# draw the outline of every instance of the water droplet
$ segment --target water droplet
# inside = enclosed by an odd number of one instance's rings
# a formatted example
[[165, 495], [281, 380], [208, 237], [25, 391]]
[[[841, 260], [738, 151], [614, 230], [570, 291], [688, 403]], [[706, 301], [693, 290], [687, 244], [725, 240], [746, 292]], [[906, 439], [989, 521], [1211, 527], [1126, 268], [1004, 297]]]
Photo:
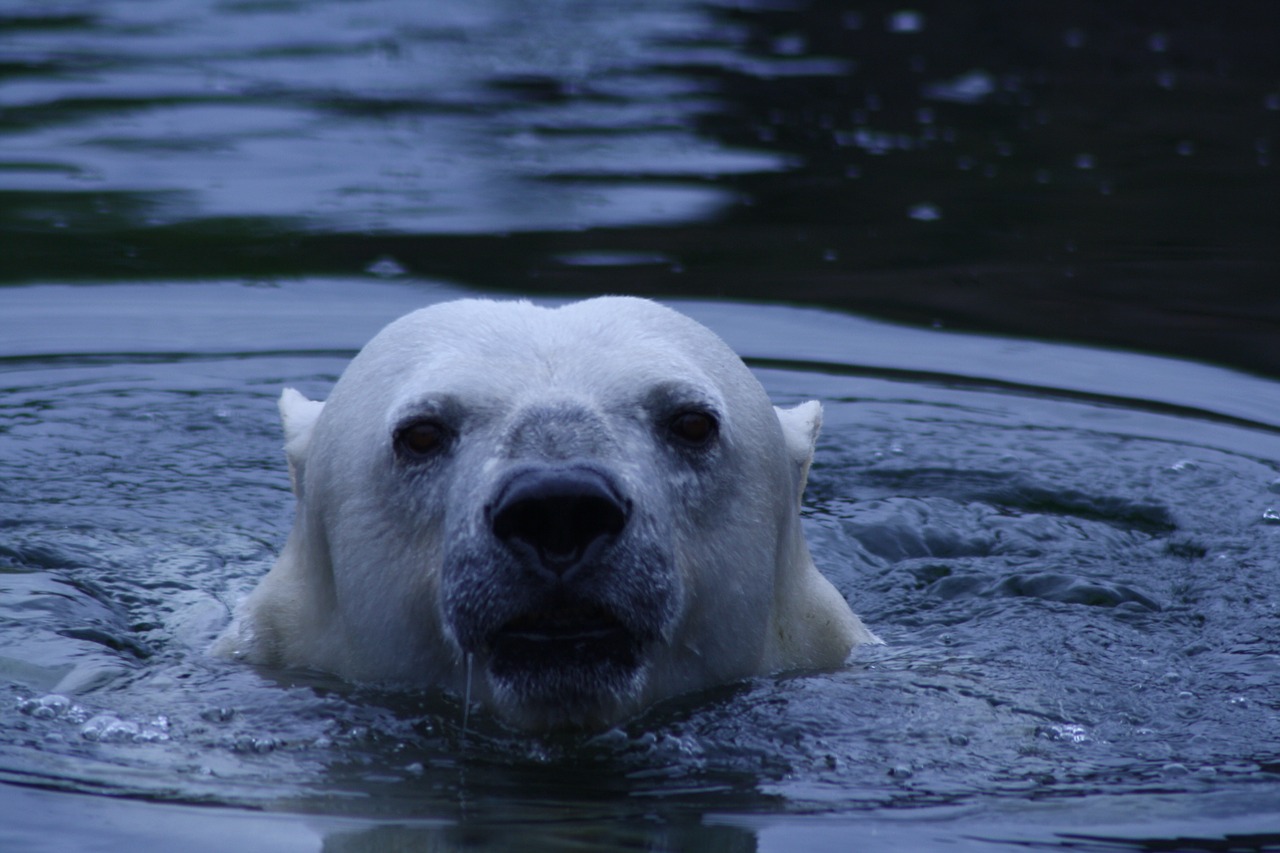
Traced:
[[1086, 41], [1086, 34], [1082, 29], [1076, 28], [1070, 28], [1064, 34], [1063, 39], [1064, 43], [1068, 48], [1077, 49], [1083, 46]]
[[940, 219], [942, 215], [939, 209], [934, 205], [930, 203], [919, 203], [910, 208], [908, 212], [909, 218], [919, 221], [935, 221]]
[[1175, 776], [1186, 775], [1191, 771], [1183, 764], [1174, 762], [1164, 765], [1162, 769], [1165, 774]]
[[994, 78], [984, 70], [973, 70], [951, 80], [930, 83], [924, 87], [923, 94], [928, 98], [967, 104], [977, 104], [995, 92], [996, 86]]
[[223, 723], [231, 721], [235, 715], [235, 709], [226, 707], [219, 707], [206, 710], [200, 713], [200, 717], [209, 722]]
[[1159, 86], [1167, 90], [1171, 90], [1175, 87], [1176, 79], [1175, 73], [1171, 70], [1162, 70], [1156, 74], [1156, 81]]
[[135, 743], [143, 744], [148, 743], [163, 743], [169, 741], [169, 722], [166, 716], [159, 716], [147, 724], [139, 727], [138, 731], [130, 739]]
[[1149, 49], [1153, 52], [1158, 53], [1163, 53], [1168, 50], [1169, 42], [1167, 34], [1158, 32], [1152, 34], [1148, 40]]
[[1263, 511], [1262, 516], [1264, 523], [1271, 524], [1280, 524], [1280, 511], [1275, 507], [1268, 507]]
[[1269, 483], [1268, 489], [1270, 492], [1280, 494], [1280, 478], [1278, 478]]
[[827, 262], [833, 262], [838, 260], [839, 254], [837, 250], [833, 249], [828, 249], [823, 252], [823, 260]]
[[279, 746], [279, 742], [274, 738], [268, 736], [258, 737], [250, 735], [242, 735], [236, 739], [232, 745], [232, 749], [237, 752], [262, 754], [272, 752]]
[[1271, 111], [1280, 111], [1280, 93], [1269, 93], [1264, 100], [1264, 108]]
[[886, 29], [893, 33], [913, 33], [921, 31], [924, 26], [924, 16], [920, 12], [912, 10], [901, 10], [890, 15], [886, 22]]
[[659, 253], [604, 250], [594, 251], [571, 252], [554, 255], [554, 260], [567, 266], [590, 267], [655, 266], [668, 264], [672, 261], [669, 256]]
[[1198, 470], [1199, 466], [1195, 461], [1187, 459], [1182, 459], [1170, 466], [1169, 470], [1179, 473]]
[[773, 40], [771, 47], [775, 54], [783, 56], [798, 56], [804, 54], [808, 48], [807, 40], [803, 34], [797, 33], [788, 33], [780, 36]]
[[1088, 153], [1081, 153], [1076, 156], [1075, 165], [1077, 169], [1088, 170], [1095, 168], [1095, 159], [1093, 155]]
[[405, 268], [393, 258], [389, 256], [383, 256], [378, 259], [366, 267], [365, 271], [370, 274], [383, 278], [390, 278], [404, 275], [406, 272]]
[[1035, 179], [1038, 184], [1048, 184], [1051, 180], [1051, 174], [1049, 170], [1045, 169], [1038, 169], [1035, 174]]
[[1189, 156], [1193, 154], [1195, 150], [1195, 147], [1193, 142], [1189, 140], [1183, 140], [1178, 142], [1175, 148], [1177, 154], [1181, 156]]
[[18, 705], [19, 711], [39, 719], [51, 719], [61, 716], [73, 707], [69, 698], [59, 694], [51, 694], [35, 699], [19, 700]]
[[904, 779], [909, 778], [914, 774], [911, 768], [905, 765], [896, 765], [890, 769], [888, 775], [894, 778]]
[[1075, 724], [1053, 724], [1039, 727], [1035, 730], [1037, 735], [1048, 740], [1081, 744], [1092, 742], [1092, 737], [1083, 726]]
[[81, 736], [86, 740], [94, 742], [112, 743], [132, 740], [142, 731], [136, 722], [122, 720], [109, 714], [100, 714], [90, 719], [81, 729]]
[[469, 651], [466, 656], [466, 678], [463, 705], [462, 734], [464, 740], [467, 735], [471, 700], [473, 665], [473, 655]]

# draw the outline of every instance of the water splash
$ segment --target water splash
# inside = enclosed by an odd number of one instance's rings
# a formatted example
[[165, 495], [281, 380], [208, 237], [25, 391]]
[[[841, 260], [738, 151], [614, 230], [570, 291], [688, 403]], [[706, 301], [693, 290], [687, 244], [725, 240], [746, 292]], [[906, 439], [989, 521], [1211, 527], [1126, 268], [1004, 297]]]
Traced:
[[471, 703], [472, 687], [473, 653], [466, 653], [466, 676], [463, 707], [462, 736], [464, 742], [468, 734], [469, 714]]

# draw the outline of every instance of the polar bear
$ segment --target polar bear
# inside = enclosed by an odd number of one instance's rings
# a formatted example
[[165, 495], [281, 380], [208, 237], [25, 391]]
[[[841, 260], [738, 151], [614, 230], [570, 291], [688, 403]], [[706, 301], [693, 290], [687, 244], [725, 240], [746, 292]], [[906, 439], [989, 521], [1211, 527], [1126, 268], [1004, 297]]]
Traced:
[[840, 666], [855, 644], [877, 642], [810, 560], [798, 510], [822, 416], [817, 402], [776, 410], [746, 365], [711, 331], [674, 310], [637, 298], [605, 297], [548, 309], [525, 302], [466, 300], [428, 306], [389, 324], [355, 357], [323, 404], [287, 388], [279, 399], [296, 508], [294, 527], [278, 562], [239, 608], [215, 651], [260, 665], [314, 667], [353, 681], [439, 687], [464, 693], [511, 725], [528, 730], [607, 727], [657, 700], [758, 674]]

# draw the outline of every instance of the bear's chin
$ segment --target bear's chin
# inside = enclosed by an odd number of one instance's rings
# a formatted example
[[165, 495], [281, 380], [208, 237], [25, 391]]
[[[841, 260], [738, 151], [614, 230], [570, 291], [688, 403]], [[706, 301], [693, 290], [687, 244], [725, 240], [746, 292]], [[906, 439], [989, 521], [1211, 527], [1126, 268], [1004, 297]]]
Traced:
[[509, 719], [519, 725], [534, 722], [541, 727], [596, 727], [609, 722], [639, 694], [644, 680], [645, 643], [605, 606], [582, 603], [563, 603], [517, 615], [489, 636], [484, 660], [487, 675]]

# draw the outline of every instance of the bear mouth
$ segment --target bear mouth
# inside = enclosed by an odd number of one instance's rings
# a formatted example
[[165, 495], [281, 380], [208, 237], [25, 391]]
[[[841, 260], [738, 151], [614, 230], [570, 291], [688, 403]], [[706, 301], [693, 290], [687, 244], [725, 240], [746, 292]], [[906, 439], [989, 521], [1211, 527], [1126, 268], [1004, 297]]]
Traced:
[[640, 666], [642, 642], [609, 608], [598, 604], [578, 602], [557, 602], [517, 615], [502, 626], [489, 637], [489, 669], [493, 675], [520, 688], [522, 692], [565, 694], [593, 693], [616, 688], [620, 679], [626, 679]]

